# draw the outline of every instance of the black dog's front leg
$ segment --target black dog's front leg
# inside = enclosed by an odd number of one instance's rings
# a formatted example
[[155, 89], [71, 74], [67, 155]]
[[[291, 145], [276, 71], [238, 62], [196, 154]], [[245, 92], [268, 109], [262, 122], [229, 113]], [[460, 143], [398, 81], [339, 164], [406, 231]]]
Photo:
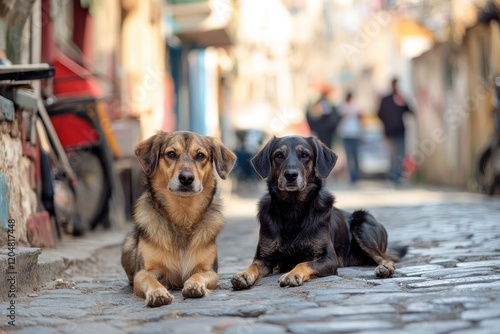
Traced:
[[281, 287], [289, 287], [299, 286], [313, 277], [320, 277], [332, 275], [336, 275], [337, 273], [338, 263], [333, 249], [326, 254], [318, 259], [297, 264], [291, 271], [282, 275], [278, 281]]

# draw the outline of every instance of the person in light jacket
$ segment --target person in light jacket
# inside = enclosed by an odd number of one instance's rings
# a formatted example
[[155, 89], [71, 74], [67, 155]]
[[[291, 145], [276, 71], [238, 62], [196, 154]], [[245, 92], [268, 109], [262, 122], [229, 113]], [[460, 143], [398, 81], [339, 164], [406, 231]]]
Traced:
[[346, 95], [344, 104], [340, 108], [340, 112], [341, 120], [337, 130], [339, 136], [342, 140], [345, 151], [349, 173], [351, 183], [355, 183], [360, 179], [359, 157], [358, 158], [359, 145], [362, 133], [361, 116], [360, 108], [353, 102], [353, 93], [349, 91]]

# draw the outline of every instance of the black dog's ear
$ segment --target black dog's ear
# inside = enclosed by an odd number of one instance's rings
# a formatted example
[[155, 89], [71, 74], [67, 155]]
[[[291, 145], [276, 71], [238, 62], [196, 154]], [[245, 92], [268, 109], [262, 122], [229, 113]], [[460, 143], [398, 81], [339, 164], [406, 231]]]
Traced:
[[316, 171], [317, 175], [321, 178], [326, 178], [329, 174], [335, 165], [338, 157], [335, 153], [317, 138], [316, 137], [308, 138], [313, 141], [316, 153]]
[[273, 139], [269, 140], [267, 144], [251, 159], [251, 163], [257, 173], [264, 179], [268, 177], [270, 173], [271, 169], [271, 158], [270, 156], [272, 143], [277, 139], [274, 135]]
[[212, 142], [212, 151], [214, 164], [217, 172], [221, 179], [225, 180], [232, 169], [236, 161], [236, 155], [223, 144], [219, 139], [215, 138], [211, 138]]
[[156, 168], [158, 164], [161, 151], [162, 138], [165, 136], [165, 132], [159, 132], [147, 139], [139, 143], [135, 148], [134, 152], [146, 175], [149, 176], [153, 173]]

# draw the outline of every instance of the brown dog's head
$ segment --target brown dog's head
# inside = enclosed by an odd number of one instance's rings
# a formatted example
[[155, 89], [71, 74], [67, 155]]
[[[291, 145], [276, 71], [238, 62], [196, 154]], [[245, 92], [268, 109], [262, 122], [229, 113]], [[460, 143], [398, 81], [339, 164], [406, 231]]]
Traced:
[[210, 183], [214, 175], [214, 167], [221, 179], [225, 179], [233, 167], [237, 157], [218, 139], [204, 136], [189, 131], [178, 131], [169, 133], [159, 132], [148, 139], [138, 144], [135, 149], [135, 154], [152, 185], [157, 189], [165, 189], [177, 195], [190, 196], [201, 193], [206, 185]]
[[267, 178], [269, 183], [277, 183], [279, 191], [301, 191], [305, 189], [308, 183], [318, 178], [326, 178], [335, 165], [337, 158], [336, 154], [315, 137], [288, 136], [281, 138], [273, 137], [251, 161], [252, 164], [259, 175], [263, 178]]

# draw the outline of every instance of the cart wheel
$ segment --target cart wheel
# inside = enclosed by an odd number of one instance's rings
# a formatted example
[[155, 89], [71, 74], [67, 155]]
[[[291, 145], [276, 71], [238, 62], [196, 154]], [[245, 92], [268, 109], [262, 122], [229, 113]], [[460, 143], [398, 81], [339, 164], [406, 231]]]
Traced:
[[89, 151], [78, 151], [68, 155], [69, 161], [78, 178], [76, 189], [76, 200], [77, 208], [83, 220], [88, 222], [90, 226], [96, 226], [98, 220], [102, 219], [103, 214], [108, 205], [109, 195], [109, 184], [105, 177], [104, 169], [99, 157]]

